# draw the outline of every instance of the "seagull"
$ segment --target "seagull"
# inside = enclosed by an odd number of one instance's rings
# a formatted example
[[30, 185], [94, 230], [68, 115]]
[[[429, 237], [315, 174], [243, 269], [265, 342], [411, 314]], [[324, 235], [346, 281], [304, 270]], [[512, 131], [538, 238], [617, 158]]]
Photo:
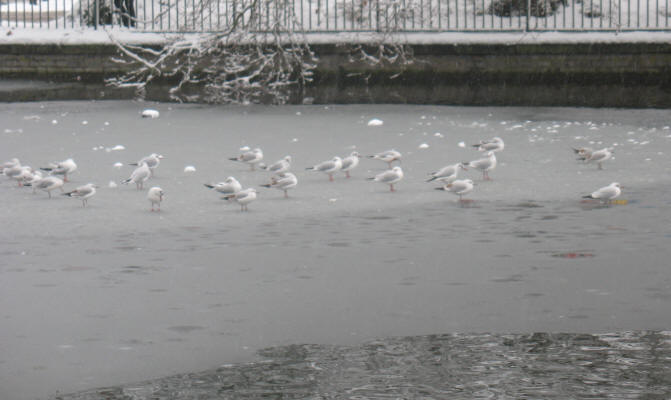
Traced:
[[333, 173], [341, 169], [342, 165], [342, 159], [337, 156], [331, 160], [325, 161], [318, 164], [312, 167], [305, 168], [307, 170], [311, 170], [326, 173], [329, 177], [329, 181], [334, 181], [333, 177]]
[[17, 166], [19, 166], [21, 165], [19, 159], [17, 158], [12, 158], [12, 159], [0, 165], [0, 173], [3, 173], [4, 175], [4, 170], [7, 169]]
[[491, 151], [496, 152], [504, 150], [504, 144], [503, 140], [499, 137], [495, 137], [489, 140], [482, 140], [479, 144], [471, 145], [479, 151], [487, 151], [487, 152]]
[[237, 193], [225, 196], [224, 199], [234, 199], [237, 203], [241, 205], [241, 211], [248, 211], [248, 204], [254, 201], [257, 197], [255, 188], [249, 188], [242, 190], [237, 192]]
[[163, 199], [164, 194], [165, 194], [163, 190], [159, 187], [151, 187], [148, 192], [147, 197], [151, 204], [151, 212], [155, 211], [153, 206], [157, 205], [158, 209], [157, 211], [160, 211], [160, 206]]
[[51, 191], [58, 188], [63, 192], [63, 188], [64, 181], [58, 177], [52, 176], [48, 176], [38, 180], [34, 183], [26, 184], [26, 186], [32, 186], [36, 189], [44, 190], [48, 192], [49, 198], [51, 198]]
[[476, 160], [468, 162], [463, 163], [464, 165], [483, 171], [483, 180], [491, 180], [488, 174], [489, 170], [490, 171], [496, 168], [497, 162], [495, 155], [493, 151], [489, 151], [487, 154], [487, 158], [483, 158]]
[[605, 148], [600, 150], [595, 151], [585, 158], [585, 162], [589, 163], [593, 162], [597, 163], [599, 171], [603, 169], [602, 162], [611, 159], [613, 154], [613, 150], [609, 148]]
[[459, 196], [459, 201], [463, 202], [462, 196], [472, 191], [474, 186], [473, 180], [469, 179], [465, 179], [463, 180], [455, 180], [442, 187], [436, 188], [436, 190], [442, 190], [451, 192]]
[[341, 170], [346, 173], [346, 178], [350, 178], [350, 171], [357, 167], [359, 163], [361, 156], [357, 151], [353, 151], [350, 155], [342, 159], [342, 163]]
[[218, 192], [224, 195], [228, 195], [236, 193], [242, 189], [240, 182], [236, 178], [229, 176], [222, 182], [213, 185], [211, 184], [205, 184], [203, 185]]
[[164, 156], [156, 153], [153, 153], [143, 158], [135, 163], [128, 164], [134, 166], [138, 166], [145, 162], [150, 170], [150, 177], [154, 177], [154, 171], [159, 165]]
[[435, 172], [430, 173], [431, 176], [432, 177], [425, 182], [431, 182], [435, 180], [438, 180], [448, 184], [456, 180], [459, 169], [467, 170], [463, 163], [458, 163], [450, 165], [446, 166]]
[[238, 161], [246, 163], [250, 165], [250, 170], [253, 171], [255, 170], [255, 164], [259, 163], [263, 158], [263, 154], [261, 148], [256, 148], [252, 150], [244, 152], [235, 158], [229, 158], [233, 161]]
[[597, 199], [601, 200], [605, 203], [609, 204], [612, 200], [620, 196], [622, 187], [618, 182], [614, 182], [609, 185], [601, 188], [595, 191], [589, 195], [583, 196], [583, 198], [593, 199]]
[[16, 165], [16, 166], [4, 169], [4, 175], [9, 178], [17, 181], [18, 186], [23, 186], [25, 182], [29, 180], [32, 176], [33, 170], [31, 167], [27, 166]]
[[123, 184], [127, 184], [131, 182], [135, 183], [138, 190], [143, 189], [143, 183], [149, 179], [151, 174], [150, 168], [148, 167], [146, 163], [142, 163], [132, 172], [130, 177], [122, 182]]
[[593, 149], [588, 147], [581, 147], [577, 148], [571, 147], [571, 148], [578, 157], [577, 160], [581, 161], [585, 161], [592, 155], [593, 151]]
[[96, 194], [96, 189], [98, 186], [92, 183], [88, 183], [88, 184], [78, 187], [74, 190], [70, 192], [64, 193], [62, 194], [71, 197], [76, 197], [82, 199], [82, 206], [86, 208], [88, 199]]
[[388, 163], [390, 168], [393, 161], [400, 161], [402, 157], [401, 153], [397, 151], [392, 149], [393, 150], [388, 150], [383, 152], [368, 156], [370, 158], [371, 158], [383, 161]]
[[262, 164], [259, 166], [263, 169], [273, 173], [278, 174], [288, 171], [290, 168], [292, 160], [291, 156], [286, 156], [282, 159], [272, 164], [267, 166]]
[[267, 184], [261, 184], [262, 187], [270, 188], [272, 187], [284, 191], [284, 197], [288, 199], [288, 190], [295, 187], [298, 182], [297, 177], [293, 173], [289, 172], [283, 172], [271, 178], [271, 183]]
[[51, 175], [63, 175], [63, 181], [68, 183], [68, 175], [77, 170], [77, 165], [72, 158], [59, 162], [52, 163], [47, 167], [39, 168], [43, 170], [50, 172]]
[[36, 183], [40, 180], [43, 179], [43, 175], [41, 171], [33, 171], [32, 176], [26, 179], [24, 179], [24, 185], [27, 186], [32, 186], [33, 190], [33, 194], [37, 193], [36, 192], [36, 189], [34, 185]]
[[385, 171], [378, 174], [372, 178], [368, 178], [369, 180], [373, 180], [376, 182], [387, 184], [390, 186], [390, 191], [393, 192], [395, 191], [394, 184], [400, 181], [404, 176], [402, 169], [398, 166], [397, 166]]

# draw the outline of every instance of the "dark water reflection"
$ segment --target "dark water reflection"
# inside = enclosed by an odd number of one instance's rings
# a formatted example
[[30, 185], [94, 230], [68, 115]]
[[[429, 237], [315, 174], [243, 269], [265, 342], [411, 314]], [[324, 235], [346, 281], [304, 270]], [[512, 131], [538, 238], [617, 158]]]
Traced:
[[259, 351], [262, 361], [239, 365], [228, 365], [217, 369], [118, 387], [101, 389], [56, 398], [65, 400], [186, 399], [254, 399], [258, 398], [289, 399], [466, 399], [494, 398], [525, 399], [668, 399], [671, 395], [671, 331], [641, 331], [600, 334], [558, 334], [538, 333], [521, 335], [451, 334], [396, 338], [372, 341], [356, 347], [297, 345], [270, 348]]

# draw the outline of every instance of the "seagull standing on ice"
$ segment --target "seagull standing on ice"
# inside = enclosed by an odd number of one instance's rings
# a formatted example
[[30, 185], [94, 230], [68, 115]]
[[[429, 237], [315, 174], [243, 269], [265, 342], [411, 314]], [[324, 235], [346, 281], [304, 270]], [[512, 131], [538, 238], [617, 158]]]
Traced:
[[488, 173], [496, 167], [497, 163], [494, 151], [489, 151], [486, 158], [484, 158], [468, 162], [463, 164], [472, 168], [480, 170], [483, 172], [483, 180], [491, 180]]
[[496, 152], [504, 150], [504, 144], [503, 140], [499, 137], [495, 137], [489, 140], [482, 140], [479, 144], [471, 145], [479, 151], [486, 152], [484, 151], [490, 152], [488, 151]]
[[4, 174], [5, 169], [7, 169], [21, 165], [19, 160], [18, 158], [14, 158], [9, 161], [6, 162], [1, 165], [0, 166], [0, 173]]
[[150, 170], [150, 177], [154, 177], [154, 171], [159, 165], [164, 156], [156, 153], [153, 153], [143, 158], [136, 163], [130, 163], [129, 165], [135, 166], [139, 166], [143, 163], [146, 163]]
[[96, 194], [96, 189], [98, 186], [92, 183], [88, 183], [88, 184], [78, 187], [74, 190], [70, 192], [64, 193], [62, 194], [71, 197], [81, 198], [82, 202], [82, 206], [86, 208], [88, 199]]
[[357, 167], [359, 163], [361, 156], [357, 151], [353, 151], [350, 155], [342, 159], [341, 171], [345, 172], [346, 178], [350, 178], [350, 171]]
[[17, 181], [18, 186], [23, 186], [25, 182], [29, 181], [32, 176], [33, 170], [31, 167], [27, 166], [16, 165], [16, 166], [4, 169], [4, 175], [9, 178]]
[[601, 188], [595, 191], [589, 195], [583, 196], [583, 198], [593, 199], [597, 199], [602, 201], [608, 205], [614, 199], [620, 196], [622, 187], [618, 182], [614, 182], [609, 185]]
[[50, 172], [51, 175], [63, 175], [63, 181], [68, 183], [68, 175], [77, 170], [77, 165], [72, 158], [59, 162], [53, 163], [46, 167], [41, 168], [42, 170]]
[[442, 190], [446, 191], [451, 192], [459, 196], [459, 201], [463, 202], [462, 196], [472, 191], [474, 186], [473, 180], [469, 179], [462, 180], [455, 180], [442, 187], [436, 188], [436, 190]]
[[306, 168], [306, 170], [311, 170], [326, 173], [329, 177], [329, 181], [334, 181], [333, 177], [333, 173], [341, 169], [342, 165], [342, 161], [340, 157], [336, 156], [331, 160], [325, 161], [315, 165], [311, 167]]
[[132, 172], [130, 177], [122, 182], [123, 184], [127, 184], [131, 182], [135, 183], [138, 190], [143, 189], [143, 183], [149, 179], [151, 175], [150, 169], [146, 163], [141, 163], [139, 167], [138, 167]]
[[390, 187], [390, 191], [393, 192], [395, 191], [394, 184], [400, 181], [404, 176], [402, 169], [398, 166], [397, 166], [385, 171], [378, 174], [372, 178], [367, 178], [370, 180], [374, 180], [375, 182], [379, 182], [384, 184], [388, 184]]
[[571, 148], [577, 156], [577, 160], [582, 161], [586, 161], [592, 155], [593, 151], [593, 149], [588, 147], [581, 147], [577, 148], [571, 147]]
[[232, 199], [236, 201], [241, 207], [241, 211], [248, 211], [248, 204], [254, 201], [257, 196], [255, 188], [247, 188], [236, 193], [223, 197], [228, 200]]
[[36, 184], [39, 180], [43, 179], [43, 176], [41, 171], [33, 171], [31, 176], [28, 178], [24, 179], [24, 184], [25, 186], [29, 186], [33, 188], [33, 194], [36, 194], [36, 188], [34, 184]]
[[590, 163], [597, 163], [599, 171], [603, 169], [602, 162], [606, 161], [612, 158], [613, 150], [609, 148], [606, 148], [592, 152], [589, 156], [585, 158], [585, 162]]
[[32, 186], [37, 189], [43, 190], [48, 192], [49, 198], [51, 198], [51, 191], [58, 188], [63, 192], [64, 181], [58, 177], [52, 176], [48, 176], [39, 180], [34, 183], [27, 184], [27, 186]]
[[268, 166], [264, 165], [260, 165], [261, 168], [268, 171], [277, 174], [279, 174], [290, 170], [292, 160], [291, 156], [287, 156], [282, 159]]
[[213, 185], [211, 184], [205, 184], [203, 185], [218, 192], [224, 195], [228, 195], [236, 193], [242, 189], [240, 182], [236, 178], [229, 176], [222, 182]]
[[397, 151], [392, 149], [372, 155], [367, 157], [387, 162], [390, 169], [393, 161], [400, 161], [402, 157], [401, 153]]
[[153, 206], [157, 205], [157, 211], [160, 211], [160, 206], [163, 199], [164, 194], [165, 194], [163, 190], [159, 187], [154, 187], [150, 188], [147, 195], [147, 199], [150, 201], [151, 205], [151, 212], [155, 211]]
[[250, 151], [247, 151], [234, 158], [229, 159], [233, 161], [238, 161], [246, 163], [250, 165], [250, 170], [253, 171], [255, 170], [255, 164], [260, 163], [263, 158], [263, 153], [260, 148], [256, 148]]
[[270, 188], [272, 187], [284, 191], [284, 197], [288, 199], [288, 195], [287, 191], [292, 188], [296, 187], [298, 182], [297, 177], [293, 173], [289, 172], [283, 172], [271, 178], [271, 183], [267, 184], [261, 184], [262, 187]]
[[449, 184], [457, 179], [458, 172], [460, 169], [467, 170], [462, 162], [450, 165], [446, 166], [437, 171], [430, 173], [431, 176], [432, 177], [425, 182], [431, 182], [436, 180]]

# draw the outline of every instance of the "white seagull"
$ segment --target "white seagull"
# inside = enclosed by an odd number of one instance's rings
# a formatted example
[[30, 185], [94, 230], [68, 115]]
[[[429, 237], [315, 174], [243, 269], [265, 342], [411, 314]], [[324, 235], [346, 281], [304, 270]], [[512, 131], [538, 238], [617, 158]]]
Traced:
[[462, 162], [450, 165], [446, 166], [437, 171], [430, 173], [431, 176], [432, 177], [425, 182], [431, 182], [435, 180], [438, 180], [447, 184], [448, 184], [456, 180], [458, 173], [460, 169], [467, 170]]
[[40, 179], [33, 183], [27, 184], [27, 186], [32, 186], [36, 189], [44, 190], [48, 192], [49, 198], [51, 198], [51, 191], [58, 188], [63, 192], [64, 181], [58, 177], [52, 176], [48, 176]]
[[329, 181], [333, 181], [333, 173], [341, 169], [342, 165], [342, 161], [340, 157], [337, 156], [332, 159], [327, 161], [322, 162], [311, 167], [306, 168], [306, 170], [311, 170], [326, 173], [329, 177]]
[[293, 173], [289, 172], [283, 172], [271, 178], [271, 183], [267, 184], [261, 184], [262, 187], [270, 188], [272, 187], [284, 191], [284, 197], [288, 199], [288, 195], [287, 191], [292, 188], [296, 187], [298, 182], [297, 177]]
[[242, 187], [240, 183], [235, 177], [229, 176], [222, 182], [213, 185], [211, 184], [205, 184], [203, 185], [218, 192], [224, 195], [228, 195], [236, 193], [242, 189]]
[[459, 201], [462, 202], [463, 200], [462, 196], [472, 191], [474, 186], [474, 182], [470, 179], [465, 179], [463, 180], [455, 180], [442, 187], [436, 188], [436, 190], [442, 190], [446, 191], [451, 192], [459, 196]]
[[149, 179], [151, 175], [150, 169], [146, 163], [142, 163], [132, 172], [130, 177], [122, 182], [123, 184], [127, 184], [131, 182], [135, 183], [138, 190], [143, 189], [143, 183]]
[[88, 183], [88, 184], [78, 187], [74, 190], [70, 192], [62, 193], [66, 196], [80, 198], [82, 201], [82, 206], [86, 208], [88, 199], [96, 194], [96, 189], [98, 186], [92, 183]]
[[154, 187], [150, 188], [147, 195], [147, 199], [150, 201], [151, 205], [151, 212], [155, 211], [153, 206], [157, 205], [158, 209], [157, 211], [160, 211], [160, 206], [163, 199], [165, 193], [164, 192], [160, 187]]
[[596, 199], [602, 200], [605, 203], [610, 203], [614, 199], [620, 196], [622, 187], [619, 183], [614, 182], [609, 185], [601, 188], [595, 191], [589, 195], [583, 196], [583, 198]]
[[40, 168], [43, 170], [50, 172], [51, 175], [63, 175], [63, 181], [68, 183], [68, 175], [77, 170], [77, 165], [72, 158], [59, 162], [52, 163], [47, 167]]
[[577, 156], [577, 160], [582, 161], [586, 161], [592, 155], [593, 151], [593, 149], [588, 147], [580, 147], [576, 148], [572, 147], [571, 148]]
[[291, 156], [287, 155], [282, 159], [270, 165], [260, 165], [261, 168], [268, 171], [273, 173], [278, 174], [288, 171], [290, 169], [292, 160]]
[[41, 171], [33, 171], [32, 176], [28, 178], [24, 179], [24, 184], [25, 186], [29, 186], [33, 188], [33, 194], [37, 193], [36, 192], [36, 187], [33, 185], [36, 183], [40, 180], [43, 179], [43, 175]]
[[12, 159], [4, 163], [0, 166], [0, 173], [4, 174], [4, 170], [7, 169], [17, 166], [20, 166], [20, 162], [18, 158], [12, 158]]
[[9, 178], [17, 181], [18, 186], [23, 186], [25, 182], [29, 181], [31, 178], [33, 173], [33, 169], [31, 167], [27, 166], [16, 165], [16, 166], [4, 169], [4, 175]]
[[237, 203], [241, 205], [241, 211], [248, 211], [248, 204], [254, 201], [257, 197], [255, 188], [247, 188], [236, 193], [223, 197], [226, 199], [234, 199]]
[[503, 140], [499, 137], [495, 137], [489, 140], [482, 140], [479, 144], [471, 145], [479, 151], [483, 151], [481, 152], [487, 151], [487, 152], [491, 151], [496, 152], [504, 150], [504, 144]]
[[154, 175], [154, 171], [159, 165], [164, 156], [156, 153], [153, 153], [143, 158], [135, 163], [128, 164], [134, 166], [138, 166], [145, 162], [150, 170], [150, 176], [153, 177]]
[[486, 158], [484, 158], [468, 162], [463, 164], [470, 167], [483, 171], [483, 180], [491, 180], [488, 173], [496, 167], [497, 163], [494, 151], [489, 151]]
[[367, 157], [383, 161], [387, 163], [388, 163], [390, 169], [393, 161], [400, 161], [402, 157], [401, 153], [397, 151], [392, 149], [393, 150], [389, 150], [372, 155], [371, 155]]
[[245, 152], [234, 158], [229, 159], [233, 161], [238, 161], [246, 163], [250, 165], [250, 170], [253, 171], [255, 170], [255, 164], [260, 163], [263, 158], [263, 153], [260, 148], [256, 148]]
[[603, 169], [602, 162], [606, 161], [612, 158], [613, 150], [609, 148], [606, 148], [592, 152], [589, 156], [585, 157], [585, 162], [589, 163], [594, 162], [592, 163], [597, 163], [599, 170]]
[[345, 172], [346, 178], [350, 178], [350, 171], [357, 167], [359, 163], [361, 156], [357, 151], [353, 151], [350, 155], [342, 159], [341, 171]]
[[402, 169], [398, 166], [397, 166], [385, 171], [378, 174], [372, 178], [367, 178], [370, 180], [374, 180], [375, 182], [379, 182], [384, 184], [388, 184], [390, 187], [390, 191], [393, 192], [395, 191], [394, 184], [400, 181], [404, 176]]

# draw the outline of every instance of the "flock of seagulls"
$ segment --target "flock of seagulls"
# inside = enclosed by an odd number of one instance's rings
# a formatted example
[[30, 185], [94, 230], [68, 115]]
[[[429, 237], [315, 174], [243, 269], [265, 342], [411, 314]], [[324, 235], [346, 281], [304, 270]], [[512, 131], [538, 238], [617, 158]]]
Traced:
[[[96, 194], [97, 184], [90, 183], [80, 186], [73, 190], [65, 192], [63, 187], [69, 176], [77, 170], [77, 165], [73, 159], [50, 163], [36, 170], [29, 166], [22, 165], [18, 159], [14, 158], [1, 165], [1, 173], [21, 186], [32, 187], [34, 193], [38, 190], [47, 192], [50, 199], [54, 190], [58, 189], [66, 196], [81, 199], [83, 208], [87, 206], [88, 200]], [[465, 201], [463, 197], [474, 190], [475, 182], [471, 179], [458, 179], [459, 171], [466, 171], [471, 168], [482, 173], [482, 181], [491, 180], [489, 173], [497, 167], [496, 153], [503, 151], [505, 147], [504, 142], [499, 136], [471, 145], [474, 149], [484, 153], [483, 157], [470, 161], [450, 164], [430, 173], [426, 183], [436, 182], [442, 185], [435, 190], [446, 191], [458, 196], [460, 204]], [[263, 163], [263, 151], [259, 148], [242, 147], [240, 155], [229, 160], [248, 164], [253, 172], [257, 167], [272, 174], [268, 183], [260, 184], [261, 187], [278, 189], [282, 191], [285, 198], [289, 198], [289, 191], [298, 185], [297, 176], [290, 171], [292, 166], [292, 157], [288, 155], [269, 165]], [[241, 211], [248, 211], [248, 205], [257, 199], [257, 189], [244, 187], [234, 176], [229, 176], [223, 182], [203, 184], [206, 188], [211, 189], [222, 195], [223, 199], [239, 204]], [[368, 158], [386, 163], [388, 168], [381, 172], [366, 179], [389, 186], [391, 192], [397, 191], [394, 185], [404, 179], [404, 173], [400, 165], [393, 166], [394, 162], [401, 164], [402, 154], [394, 149], [366, 156]], [[359, 164], [362, 157], [356, 150], [344, 157], [337, 156], [306, 168], [306, 170], [326, 174], [332, 182], [336, 173], [344, 173], [346, 178], [351, 178], [351, 173]], [[164, 157], [156, 153], [152, 153], [136, 162], [128, 164], [136, 167], [122, 184], [135, 184], [138, 190], [143, 190], [145, 182], [152, 178]], [[572, 148], [580, 162], [596, 164], [599, 170], [603, 169], [603, 163], [613, 157], [613, 148], [595, 150], [586, 147]], [[583, 197], [589, 199], [595, 199], [607, 203], [621, 195], [622, 187], [619, 183], [615, 182]], [[159, 211], [166, 192], [157, 185], [148, 189], [147, 198], [151, 205], [151, 211]]]

